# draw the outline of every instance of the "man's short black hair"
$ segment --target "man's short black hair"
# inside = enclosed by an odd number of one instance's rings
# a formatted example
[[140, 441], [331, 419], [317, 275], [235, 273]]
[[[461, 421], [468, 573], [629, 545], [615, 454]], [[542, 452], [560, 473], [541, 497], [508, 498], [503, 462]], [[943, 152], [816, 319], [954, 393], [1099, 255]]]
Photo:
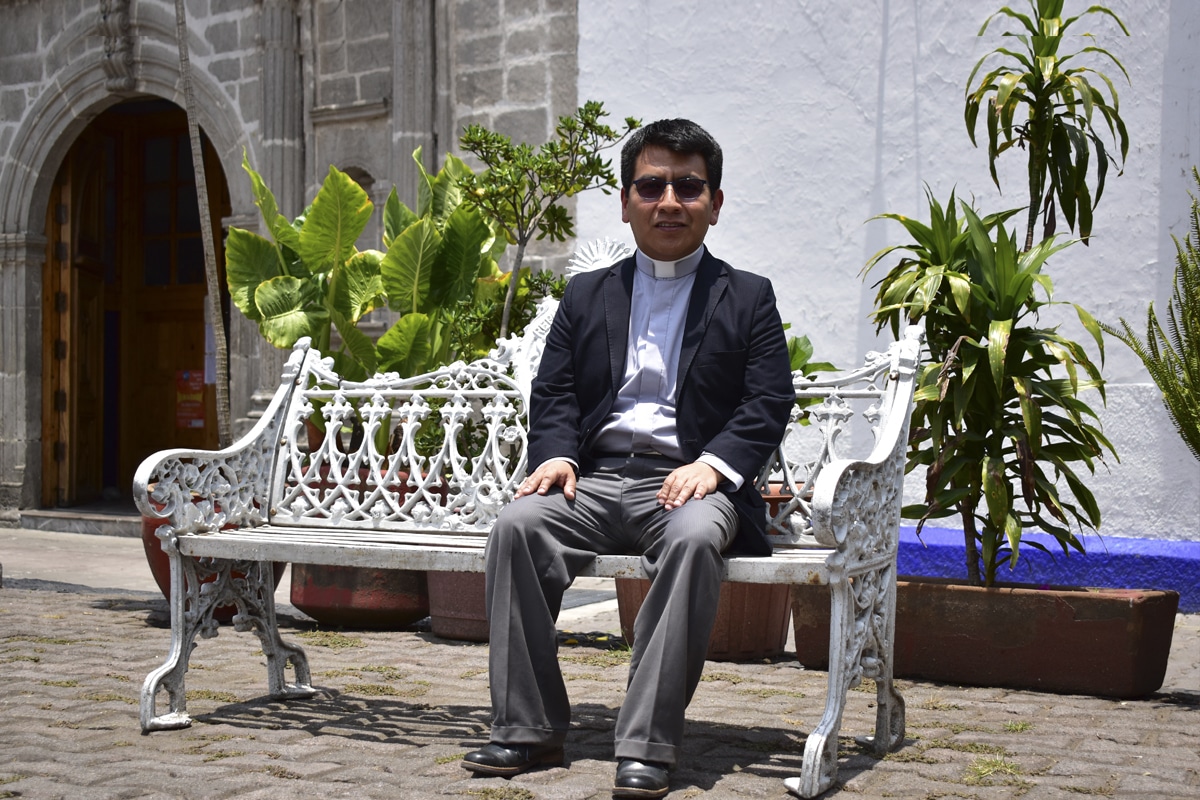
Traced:
[[658, 146], [679, 154], [699, 154], [705, 162], [709, 187], [714, 194], [720, 187], [722, 172], [723, 156], [719, 143], [704, 129], [688, 119], [667, 119], [653, 122], [635, 131], [623, 147], [621, 155], [621, 178], [623, 187], [627, 190], [632, 186], [637, 159], [647, 146]]

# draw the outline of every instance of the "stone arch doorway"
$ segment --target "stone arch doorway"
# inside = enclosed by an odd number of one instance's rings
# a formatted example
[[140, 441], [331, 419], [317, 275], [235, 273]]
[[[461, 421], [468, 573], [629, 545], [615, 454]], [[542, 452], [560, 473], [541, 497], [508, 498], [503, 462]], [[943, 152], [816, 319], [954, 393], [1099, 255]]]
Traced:
[[[129, 501], [133, 471], [147, 454], [166, 447], [214, 448], [217, 442], [211, 348], [199, 213], [184, 111], [170, 101], [149, 98], [125, 101], [99, 114], [74, 140], [53, 182], [46, 218], [46, 258], [43, 272], [42, 437], [42, 505], [48, 507]], [[221, 244], [221, 219], [230, 214], [229, 188], [218, 158], [206, 139], [204, 157], [214, 238]], [[228, 295], [222, 290], [221, 306], [228, 321]], [[223, 275], [223, 246], [217, 261]]]

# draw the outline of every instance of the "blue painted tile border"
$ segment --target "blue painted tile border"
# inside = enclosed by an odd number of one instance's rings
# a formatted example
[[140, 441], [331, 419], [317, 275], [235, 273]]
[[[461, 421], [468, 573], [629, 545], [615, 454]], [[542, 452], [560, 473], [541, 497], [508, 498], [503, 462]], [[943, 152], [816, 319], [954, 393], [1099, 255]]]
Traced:
[[[1087, 551], [1084, 555], [1075, 551], [1065, 554], [1053, 538], [1043, 534], [1027, 534], [1023, 539], [1042, 542], [1052, 553], [1048, 554], [1027, 546], [1022, 546], [1017, 567], [1010, 571], [1006, 564], [999, 569], [998, 580], [1024, 583], [1119, 588], [1172, 589], [1180, 593], [1179, 612], [1200, 613], [1200, 541], [1171, 541], [1087, 535], [1079, 536]], [[931, 577], [966, 578], [963, 560], [963, 534], [958, 530], [924, 528], [918, 540], [914, 526], [901, 526], [898, 565], [898, 575]]]

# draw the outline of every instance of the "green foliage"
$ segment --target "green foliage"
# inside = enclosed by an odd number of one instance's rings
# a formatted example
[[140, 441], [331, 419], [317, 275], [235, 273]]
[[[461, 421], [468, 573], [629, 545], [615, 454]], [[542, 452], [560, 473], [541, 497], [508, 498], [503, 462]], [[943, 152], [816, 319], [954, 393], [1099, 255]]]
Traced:
[[[280, 215], [274, 195], [244, 157], [243, 163], [270, 238], [232, 227], [227, 244], [227, 277], [232, 300], [275, 347], [290, 348], [300, 337], [311, 337], [315, 346], [333, 357], [339, 374], [356, 381], [376, 371], [394, 371], [409, 377], [459, 359], [472, 360], [483, 356], [495, 345], [500, 325], [501, 300], [513, 280], [496, 265], [507, 245], [479, 209], [463, 203], [462, 181], [473, 173], [464, 161], [449, 154], [439, 172], [431, 175], [423, 168], [420, 148], [413, 155], [419, 169], [417, 209], [402, 204], [394, 187], [383, 208], [383, 250], [358, 250], [355, 244], [371, 219], [374, 207], [364, 191], [349, 176], [333, 167], [311, 205], [293, 222]], [[523, 331], [541, 297], [562, 292], [562, 281], [549, 274], [534, 276], [523, 270], [514, 295], [514, 331]], [[365, 315], [384, 306], [400, 315], [398, 321], [375, 343], [357, 327]], [[338, 350], [330, 351], [335, 326], [341, 340]]]
[[[814, 348], [808, 336], [801, 336], [789, 336], [786, 341], [789, 354], [790, 368], [793, 373], [799, 372], [806, 377], [813, 376], [820, 371], [836, 371], [836, 367], [830, 362], [813, 362]], [[816, 405], [823, 401], [819, 398], [798, 398], [796, 402], [798, 408], [803, 409]], [[806, 412], [799, 417], [800, 425], [806, 425], [810, 424], [809, 414]], [[790, 323], [784, 323], [785, 332], [790, 327]]]
[[[385, 302], [380, 270], [382, 255], [375, 251], [359, 252], [354, 245], [370, 218], [373, 207], [364, 190], [347, 175], [332, 166], [319, 192], [303, 215], [290, 222], [279, 213], [275, 197], [243, 155], [243, 167], [251, 179], [253, 193], [271, 239], [233, 226], [229, 233], [226, 249], [227, 279], [232, 301], [249, 319], [257, 323], [263, 336], [276, 347], [288, 348], [304, 335], [312, 338], [315, 346], [333, 357], [338, 371], [350, 377], [364, 377], [375, 369], [374, 349], [357, 328], [359, 319]], [[342, 340], [341, 348], [330, 353], [331, 333], [335, 325]]]
[[[456, 184], [467, 204], [483, 213], [503, 234], [509, 243], [517, 246], [513, 272], [519, 275], [526, 247], [533, 238], [561, 241], [574, 234], [572, 219], [561, 201], [585, 190], [599, 188], [607, 194], [618, 185], [609, 163], [600, 153], [616, 144], [641, 123], [627, 117], [624, 130], [620, 133], [601, 121], [607, 114], [600, 102], [588, 101], [571, 116], [561, 117], [555, 129], [556, 138], [536, 148], [529, 144], [514, 144], [510, 138], [479, 125], [469, 125], [459, 140], [463, 149], [475, 155], [486, 168], [481, 174], [463, 173]], [[503, 306], [499, 335], [507, 336], [518, 287], [510, 282]]]
[[[1073, 242], [1055, 243], [1055, 201], [1084, 242], [1092, 234], [1092, 213], [1103, 192], [1109, 161], [1115, 162], [1094, 124], [1097, 111], [1123, 162], [1128, 150], [1128, 135], [1119, 114], [1116, 90], [1107, 76], [1076, 61], [1086, 55], [1100, 56], [1126, 71], [1111, 53], [1093, 45], [1062, 54], [1063, 35], [1079, 20], [1094, 14], [1109, 17], [1128, 35], [1118, 16], [1095, 4], [1078, 17], [1062, 18], [1064, 0], [1028, 0], [1032, 16], [1004, 7], [984, 21], [979, 36], [1000, 16], [1018, 24], [1020, 30], [1004, 32], [1021, 47], [1000, 46], [979, 60], [968, 79], [964, 116], [972, 144], [980, 111], [986, 107], [989, 167], [998, 187], [997, 157], [1015, 145], [1026, 153], [1029, 199], [1024, 247], [1005, 225], [1021, 208], [983, 216], [952, 195], [945, 207], [928, 192], [929, 224], [892, 213], [880, 216], [900, 223], [914, 241], [882, 250], [867, 263], [866, 272], [895, 255], [900, 258], [879, 283], [874, 320], [898, 334], [902, 322], [923, 322], [931, 361], [921, 369], [912, 420], [908, 468], [926, 467], [925, 501], [905, 508], [903, 514], [924, 521], [958, 515], [962, 522], [969, 580], [993, 586], [999, 563], [1016, 564], [1024, 530], [1032, 527], [1054, 535], [1064, 552], [1083, 549], [1071, 527], [1097, 529], [1101, 512], [1078, 470], [1094, 471], [1105, 450], [1117, 456], [1100, 429], [1097, 415], [1080, 397], [1091, 389], [1104, 401], [1104, 381], [1084, 346], [1039, 323], [1040, 309], [1055, 303], [1051, 278], [1042, 271], [1048, 258]], [[1100, 326], [1087, 311], [1074, 305], [1077, 317], [1104, 357]], [[1042, 240], [1035, 243], [1037, 214], [1045, 214]], [[1095, 151], [1095, 193], [1088, 184]], [[987, 61], [1002, 59], [976, 82]], [[1092, 85], [1097, 78], [1108, 92]]]
[[[1052, 282], [1041, 270], [1048, 258], [1071, 243], [1056, 243], [1052, 236], [1024, 252], [1003, 224], [1015, 211], [982, 218], [963, 202], [959, 218], [953, 196], [945, 207], [929, 195], [930, 225], [894, 213], [882, 216], [902, 224], [915, 241], [879, 252], [867, 265], [868, 270], [895, 252], [905, 252], [899, 263], [879, 282], [875, 322], [897, 332], [902, 321], [924, 321], [931, 360], [922, 367], [915, 399], [908, 470], [920, 465], [927, 469], [925, 502], [904, 508], [904, 515], [924, 521], [956, 515], [962, 518], [970, 579], [993, 586], [999, 563], [1016, 564], [1023, 529], [1036, 528], [1054, 535], [1063, 548], [1083, 549], [1070, 526], [1096, 528], [1100, 523], [1099, 506], [1076, 472], [1080, 465], [1093, 472], [1105, 449], [1114, 452], [1081, 394], [1092, 388], [1104, 398], [1104, 381], [1083, 347], [1050, 328], [1037, 326], [1039, 311], [1054, 302]], [[1099, 326], [1085, 310], [1075, 305], [1076, 314], [1104, 354]]]
[[[1146, 334], [1144, 339], [1138, 336], [1124, 319], [1120, 319], [1121, 330], [1105, 325], [1104, 330], [1120, 339], [1138, 355], [1163, 395], [1164, 402], [1171, 420], [1193, 456], [1200, 460], [1200, 203], [1192, 194], [1190, 234], [1182, 241], [1174, 237], [1177, 251], [1173, 295], [1168, 304], [1166, 329], [1162, 326], [1151, 302], [1147, 313]], [[1193, 178], [1200, 187], [1200, 171], [1193, 167]]]
[[[1000, 186], [995, 164], [1000, 154], [1016, 145], [1026, 150], [1029, 200], [1025, 250], [1033, 246], [1037, 213], [1044, 213], [1044, 237], [1053, 234], [1055, 197], [1071, 231], [1078, 224], [1079, 235], [1086, 244], [1092, 232], [1092, 212], [1103, 193], [1109, 162], [1117, 163], [1095, 125], [1102, 120], [1124, 163], [1130, 142], [1119, 112], [1118, 95], [1110, 77], [1077, 61], [1089, 54], [1111, 62], [1129, 79], [1122, 64], [1107, 50], [1091, 44], [1073, 52], [1059, 52], [1069, 27], [1092, 15], [1108, 16], [1128, 35], [1125, 25], [1113, 11], [1096, 4], [1079, 16], [1062, 18], [1064, 0], [1027, 0], [1032, 14], [1021, 14], [1006, 5], [986, 20], [978, 35], [982, 36], [998, 16], [1017, 23], [1018, 31], [1006, 31], [1001, 35], [1017, 40], [1021, 47], [1000, 46], [979, 60], [968, 79], [964, 120], [973, 144], [981, 108], [986, 120], [989, 164], [993, 181]], [[1002, 59], [975, 84], [975, 77], [993, 56]], [[1090, 189], [1088, 173], [1095, 152], [1095, 193]]]

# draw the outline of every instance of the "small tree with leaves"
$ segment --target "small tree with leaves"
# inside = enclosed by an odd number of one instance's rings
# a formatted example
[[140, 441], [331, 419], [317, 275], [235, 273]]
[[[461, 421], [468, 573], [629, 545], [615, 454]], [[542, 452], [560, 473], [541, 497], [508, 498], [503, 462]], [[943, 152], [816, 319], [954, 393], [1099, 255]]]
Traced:
[[[494, 223], [510, 243], [516, 246], [512, 274], [519, 277], [527, 245], [535, 238], [561, 242], [574, 234], [572, 218], [560, 201], [586, 190], [597, 188], [609, 194], [617, 185], [610, 163], [601, 156], [602, 152], [612, 147], [641, 124], [637, 119], [627, 118], [620, 133], [601, 121], [608, 115], [600, 102], [588, 101], [571, 116], [561, 116], [555, 130], [556, 138], [536, 148], [528, 144], [514, 144], [510, 138], [479, 125], [468, 126], [460, 139], [461, 147], [478, 158], [486, 169], [479, 174], [463, 174], [460, 182], [465, 202], [477, 208]], [[507, 337], [519, 280], [509, 280], [499, 334]]]

